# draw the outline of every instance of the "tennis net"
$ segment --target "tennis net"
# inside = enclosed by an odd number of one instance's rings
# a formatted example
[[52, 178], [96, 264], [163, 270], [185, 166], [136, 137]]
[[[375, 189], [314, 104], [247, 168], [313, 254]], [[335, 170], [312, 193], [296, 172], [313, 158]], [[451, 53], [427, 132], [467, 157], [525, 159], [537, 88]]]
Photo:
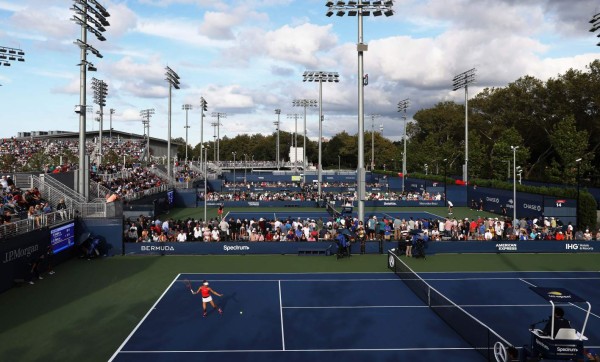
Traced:
[[326, 203], [326, 209], [327, 211], [332, 217], [337, 218], [341, 215], [341, 213], [333, 207], [330, 203]]
[[489, 361], [496, 361], [494, 350], [496, 348], [502, 348], [498, 344], [502, 344], [504, 350], [512, 346], [508, 341], [496, 333], [496, 332], [449, 299], [430, 285], [416, 273], [394, 253], [392, 248], [388, 253], [388, 267], [425, 303], [472, 347]]

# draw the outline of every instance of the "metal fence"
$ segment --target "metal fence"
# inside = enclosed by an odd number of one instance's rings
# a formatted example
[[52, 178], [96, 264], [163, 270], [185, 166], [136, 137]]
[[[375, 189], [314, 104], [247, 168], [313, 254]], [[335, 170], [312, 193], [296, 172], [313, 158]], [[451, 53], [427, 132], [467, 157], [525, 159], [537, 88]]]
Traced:
[[56, 224], [73, 219], [73, 210], [66, 209], [64, 210], [42, 214], [35, 218], [19, 220], [5, 224], [0, 225], [0, 239], [6, 239], [17, 235], [24, 234], [31, 231]]

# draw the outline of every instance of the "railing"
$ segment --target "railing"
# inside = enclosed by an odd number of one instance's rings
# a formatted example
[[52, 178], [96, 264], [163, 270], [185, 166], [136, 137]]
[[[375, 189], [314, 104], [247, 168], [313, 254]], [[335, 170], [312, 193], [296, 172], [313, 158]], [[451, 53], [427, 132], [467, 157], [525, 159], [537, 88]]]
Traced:
[[107, 194], [111, 194], [112, 193], [109, 189], [104, 186], [99, 184], [99, 183], [90, 180], [90, 184], [89, 191], [90, 198], [104, 199], [105, 198]]
[[16, 188], [23, 188], [27, 189], [32, 187], [31, 185], [30, 174], [18, 173], [11, 175], [12, 178]]
[[175, 181], [171, 178], [168, 177], [167, 173], [166, 173], [157, 167], [154, 167], [149, 169], [149, 172], [154, 174], [160, 178], [167, 181], [169, 183], [174, 183]]
[[17, 235], [24, 234], [31, 231], [56, 224], [73, 219], [73, 211], [68, 209], [63, 210], [39, 215], [39, 220], [31, 219], [18, 220], [7, 224], [0, 225], [0, 239], [6, 239]]
[[139, 199], [145, 196], [146, 196], [169, 190], [170, 186], [171, 185], [165, 184], [163, 184], [163, 185], [140, 191], [126, 194], [123, 198], [126, 200], [131, 201]]
[[63, 192], [62, 189], [55, 187], [36, 176], [31, 176], [31, 187], [37, 187], [44, 199], [46, 199], [52, 205], [58, 204], [61, 199], [63, 199], [67, 208], [75, 212], [79, 212], [78, 216], [85, 217], [106, 217], [106, 204], [103, 202], [97, 202], [93, 203], [83, 202], [79, 200], [75, 200]]
[[40, 181], [42, 185], [46, 183], [50, 185], [54, 188], [58, 190], [66, 196], [76, 201], [81, 202], [86, 202], [85, 196], [82, 195], [70, 188], [50, 176], [44, 175], [40, 175]]

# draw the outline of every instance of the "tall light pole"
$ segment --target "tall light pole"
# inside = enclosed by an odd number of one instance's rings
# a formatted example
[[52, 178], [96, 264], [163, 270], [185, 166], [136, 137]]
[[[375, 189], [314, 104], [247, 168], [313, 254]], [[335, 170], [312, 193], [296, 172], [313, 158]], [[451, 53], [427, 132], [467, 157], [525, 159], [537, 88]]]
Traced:
[[477, 69], [473, 68], [469, 70], [458, 75], [453, 78], [453, 92], [464, 87], [465, 93], [465, 161], [463, 169], [463, 180], [466, 186], [468, 183], [468, 86], [475, 81], [475, 73]]
[[147, 146], [146, 144], [147, 152], [147, 162], [150, 163], [150, 134], [149, 136], [150, 120], [151, 116], [154, 115], [155, 111], [154, 109], [145, 109], [140, 111], [140, 116], [144, 119], [143, 123], [147, 129]]
[[579, 226], [580, 218], [580, 166], [582, 159], [583, 158], [579, 158], [575, 160], [575, 162], [577, 166], [577, 176], [576, 174], [577, 180], [576, 179], [577, 185], [577, 195], [576, 214], [576, 220], [575, 225], [578, 231], [580, 228], [580, 224]]
[[276, 141], [276, 160], [277, 168], [279, 171], [280, 167], [280, 137], [279, 139], [280, 131], [280, 119], [281, 109], [275, 109], [275, 113], [277, 116], [277, 121], [273, 122], [276, 127], [277, 134]]
[[297, 129], [298, 131], [297, 123], [298, 119], [300, 116], [300, 114], [288, 114], [287, 117], [289, 119], [294, 119], [295, 121], [295, 128], [293, 141], [295, 153], [294, 166], [294, 171], [297, 172], [297, 159], [298, 155], [297, 144]]
[[323, 82], [328, 82], [339, 83], [339, 75], [337, 72], [315, 71], [305, 71], [303, 74], [303, 81], [314, 82], [319, 82], [319, 98], [318, 102], [319, 106], [319, 127], [318, 150], [318, 193], [320, 198], [321, 193], [322, 173], [322, 137], [323, 115], [323, 111], [322, 104], [323, 106], [322, 95], [322, 86]]
[[236, 152], [232, 152], [233, 158], [233, 176], [234, 192], [235, 194], [236, 188]]
[[347, 13], [348, 16], [357, 16], [358, 20], [358, 38], [357, 42], [358, 64], [358, 138], [357, 192], [358, 198], [358, 219], [364, 221], [364, 205], [366, 190], [365, 179], [364, 156], [364, 92], [365, 80], [363, 62], [363, 53], [368, 50], [368, 45], [363, 42], [363, 16], [379, 16], [384, 15], [387, 17], [393, 15], [393, 0], [366, 2], [360, 0], [356, 1], [336, 1], [327, 1], [325, 5], [328, 9], [326, 16], [331, 17], [334, 13], [338, 16], [343, 16]]
[[511, 150], [513, 151], [513, 224], [515, 223], [517, 219], [517, 215], [516, 211], [517, 207], [516, 188], [516, 152], [519, 147], [520, 146], [511, 146]]
[[92, 78], [92, 87], [94, 95], [94, 103], [99, 104], [99, 120], [100, 118], [99, 127], [99, 149], [98, 166], [102, 165], [102, 157], [103, 153], [102, 149], [103, 135], [103, 114], [104, 116], [103, 108], [106, 104], [106, 99], [108, 91], [108, 87], [106, 83], [102, 80]]
[[443, 159], [444, 165], [444, 205], [446, 208], [447, 204], [447, 159]]
[[70, 19], [81, 26], [81, 39], [77, 39], [74, 43], [80, 48], [80, 62], [78, 65], [80, 68], [80, 98], [79, 105], [76, 106], [75, 112], [79, 114], [79, 153], [77, 191], [87, 198], [89, 195], [89, 174], [88, 165], [86, 162], [86, 114], [85, 110], [86, 106], [86, 70], [95, 71], [96, 69], [93, 64], [87, 61], [87, 53], [90, 51], [99, 58], [103, 57], [101, 53], [87, 42], [87, 34], [89, 30], [100, 41], [106, 40], [102, 33], [106, 31], [105, 27], [110, 25], [106, 18], [110, 16], [106, 9], [95, 0], [80, 0], [73, 4], [70, 10], [74, 11], [74, 16]]
[[317, 107], [317, 100], [311, 99], [296, 99], [292, 101], [294, 107], [304, 107], [304, 121], [303, 144], [303, 182], [306, 183], [306, 170], [307, 166], [306, 157], [306, 142], [307, 130], [306, 123], [307, 111], [307, 107]]
[[341, 155], [338, 154], [338, 171], [341, 171]]
[[228, 114], [221, 112], [212, 112], [211, 116], [217, 118], [216, 126], [217, 128], [216, 149], [216, 162], [220, 162], [220, 124], [221, 126], [220, 119], [222, 118], [226, 118]]
[[216, 122], [212, 122], [211, 125], [213, 128], [213, 160], [216, 164], [217, 160], [217, 156], [216, 153], [217, 149], [216, 144], [217, 146], [217, 131], [218, 123]]
[[407, 98], [398, 102], [398, 112], [404, 112], [402, 117], [404, 121], [403, 142], [402, 168], [402, 192], [406, 191], [405, 190], [405, 181], [407, 170], [407, 121], [406, 112], [410, 104], [410, 99]]
[[375, 123], [375, 119], [380, 117], [380, 115], [376, 114], [372, 114], [370, 115], [372, 122], [371, 142], [371, 172], [373, 172], [375, 168], [375, 152], [374, 145]]
[[180, 89], [180, 78], [177, 73], [167, 66], [165, 76], [166, 74], [166, 80], [169, 85], [168, 110], [168, 136], [167, 165], [167, 171], [168, 179], [171, 180], [172, 178], [171, 155], [171, 118], [172, 92], [172, 88]]
[[204, 149], [203, 145], [204, 145], [203, 135], [204, 123], [204, 112], [207, 111], [207, 104], [206, 100], [202, 97], [200, 99], [200, 110], [201, 116], [200, 121], [201, 119], [200, 132], [200, 145], [201, 143], [200, 152], [200, 156], [199, 158], [201, 164], [203, 160], [203, 155]]
[[[204, 166], [203, 170], [204, 176], [204, 222], [207, 223], [207, 155], [208, 151], [206, 148], [204, 151]], [[201, 144], [201, 148], [205, 148], [204, 144]]]
[[185, 162], [187, 166], [188, 158], [188, 131], [190, 127], [188, 124], [188, 111], [192, 109], [192, 105], [190, 104], [185, 104], [183, 105], [182, 106], [182, 110], [185, 110], [186, 114], [186, 122], [184, 127], [186, 131], [186, 136], [185, 155]]
[[115, 109], [111, 108], [109, 111], [109, 116], [110, 122], [109, 127], [110, 125], [109, 136], [109, 137], [112, 142], [112, 129], [113, 131], [112, 122], [112, 117], [115, 112]]
[[247, 180], [247, 154], [242, 155], [244, 156], [244, 184], [246, 184]]

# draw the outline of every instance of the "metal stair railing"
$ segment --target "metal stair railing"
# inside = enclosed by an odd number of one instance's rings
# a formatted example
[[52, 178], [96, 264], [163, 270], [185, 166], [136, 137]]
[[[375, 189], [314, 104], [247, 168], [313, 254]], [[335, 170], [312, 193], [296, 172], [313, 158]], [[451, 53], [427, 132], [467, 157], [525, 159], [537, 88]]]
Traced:
[[87, 201], [85, 197], [74, 190], [68, 187], [62, 183], [50, 176], [40, 175], [40, 181], [42, 185], [46, 184], [50, 185], [61, 192], [66, 196], [76, 201], [81, 202], [85, 202]]

